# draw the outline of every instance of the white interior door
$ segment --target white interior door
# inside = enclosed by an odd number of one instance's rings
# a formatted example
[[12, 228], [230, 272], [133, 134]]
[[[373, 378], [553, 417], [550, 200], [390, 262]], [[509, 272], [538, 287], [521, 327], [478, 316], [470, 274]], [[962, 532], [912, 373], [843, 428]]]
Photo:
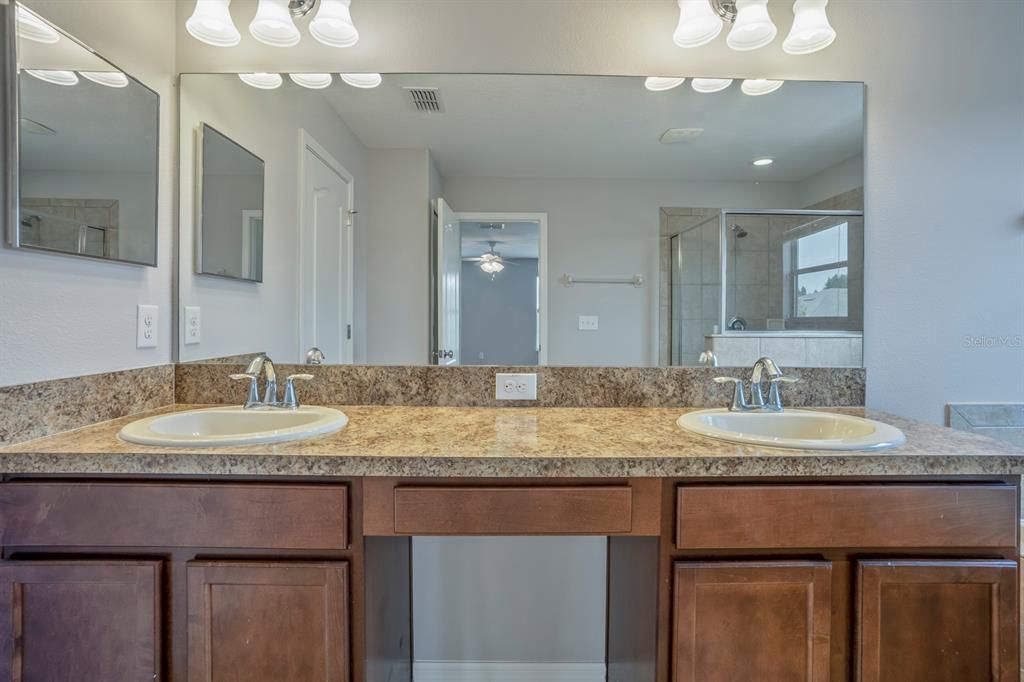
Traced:
[[301, 153], [300, 194], [302, 204], [300, 238], [300, 318], [299, 322], [300, 360], [309, 348], [316, 346], [324, 353], [326, 362], [333, 364], [351, 364], [353, 360], [352, 328], [353, 308], [353, 233], [352, 224], [353, 178], [339, 163], [303, 132], [301, 136]]
[[440, 197], [437, 201], [437, 265], [437, 313], [438, 365], [460, 365], [461, 277], [462, 260], [459, 215]]

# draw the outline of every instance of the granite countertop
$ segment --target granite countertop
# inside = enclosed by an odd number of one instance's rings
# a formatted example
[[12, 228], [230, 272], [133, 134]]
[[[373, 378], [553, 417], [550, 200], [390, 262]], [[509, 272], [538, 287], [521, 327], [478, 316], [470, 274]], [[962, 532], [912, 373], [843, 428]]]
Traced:
[[148, 447], [120, 441], [116, 434], [124, 424], [147, 415], [199, 407], [194, 405], [178, 405], [22, 443], [0, 449], [0, 474], [122, 475], [196, 475], [486, 477], [578, 477], [976, 475], [1016, 475], [1024, 473], [1024, 450], [992, 439], [863, 409], [833, 410], [872, 418], [900, 427], [908, 437], [905, 446], [873, 452], [800, 451], [744, 446], [699, 436], [679, 429], [675, 421], [687, 408], [500, 408], [337, 406], [351, 418], [347, 427], [336, 433], [304, 441], [256, 446], [208, 448]]

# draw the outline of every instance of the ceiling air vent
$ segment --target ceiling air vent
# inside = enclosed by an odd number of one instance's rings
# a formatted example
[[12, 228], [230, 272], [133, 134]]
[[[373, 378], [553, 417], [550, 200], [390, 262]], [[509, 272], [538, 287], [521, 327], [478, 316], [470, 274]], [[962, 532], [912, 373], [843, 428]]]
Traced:
[[405, 89], [410, 96], [413, 109], [420, 112], [433, 113], [439, 113], [445, 111], [438, 88], [407, 87]]

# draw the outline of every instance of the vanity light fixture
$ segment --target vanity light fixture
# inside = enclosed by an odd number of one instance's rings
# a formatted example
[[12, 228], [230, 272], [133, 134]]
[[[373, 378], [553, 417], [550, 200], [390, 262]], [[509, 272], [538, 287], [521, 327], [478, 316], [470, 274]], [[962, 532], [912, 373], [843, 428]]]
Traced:
[[774, 159], [770, 157], [761, 157], [753, 160], [752, 165], [759, 167], [766, 167], [771, 165], [774, 163]]
[[732, 83], [733, 79], [714, 79], [696, 78], [691, 81], [691, 87], [698, 93], [708, 94], [722, 91], [728, 88]]
[[230, 0], [197, 0], [194, 12], [186, 22], [186, 28], [191, 36], [204, 43], [217, 47], [232, 47], [238, 45], [241, 39], [240, 34], [233, 22], [230, 12]]
[[704, 45], [715, 39], [721, 32], [723, 28], [722, 20], [712, 7], [710, 0], [678, 0], [680, 11], [679, 21], [673, 36], [673, 41], [677, 46], [685, 48], [692, 48]]
[[382, 82], [382, 76], [378, 73], [355, 73], [353, 74], [339, 74], [342, 80], [347, 84], [354, 87], [364, 89], [370, 89], [378, 87]]
[[93, 82], [107, 87], [116, 88], [123, 88], [129, 86], [129, 79], [124, 73], [116, 71], [109, 72], [81, 71], [78, 73], [85, 78]]
[[752, 96], [760, 96], [769, 94], [781, 88], [784, 82], [783, 80], [755, 79], [747, 79], [742, 82], [741, 89], [744, 94]]
[[242, 73], [238, 75], [239, 79], [248, 85], [257, 89], [270, 90], [277, 89], [282, 85], [283, 81], [282, 77], [278, 74], [274, 73]]
[[73, 86], [79, 84], [79, 78], [73, 71], [63, 70], [48, 70], [26, 69], [25, 73], [45, 82], [56, 85], [65, 86]]
[[736, 8], [737, 12], [734, 24], [726, 39], [727, 44], [731, 49], [739, 51], [749, 51], [764, 47], [771, 43], [776, 37], [778, 30], [769, 15], [767, 7], [768, 0], [736, 0]]
[[783, 44], [783, 49], [787, 54], [796, 55], [809, 54], [827, 48], [835, 39], [836, 33], [829, 22], [826, 11], [828, 0], [795, 0], [793, 8], [794, 16], [794, 21], [791, 29]]
[[327, 73], [302, 73], [300, 74], [289, 74], [289, 77], [293, 82], [302, 87], [315, 90], [328, 88], [333, 82], [333, 78], [331, 74]]
[[310, 23], [309, 30], [314, 39], [328, 46], [342, 48], [354, 46], [359, 41], [359, 34], [351, 18], [350, 9], [351, 0], [319, 0], [320, 6], [315, 17]]
[[292, 18], [288, 5], [288, 0], [259, 0], [257, 12], [249, 27], [250, 34], [257, 40], [265, 44], [275, 47], [291, 47], [300, 43], [301, 35]]
[[685, 78], [659, 77], [647, 77], [644, 84], [646, 88], [651, 91], [658, 92], [667, 91], [675, 88], [681, 85], [685, 82]]
[[16, 16], [18, 35], [25, 39], [44, 44], [54, 44], [60, 41], [60, 34], [50, 25], [37, 15], [17, 4]]

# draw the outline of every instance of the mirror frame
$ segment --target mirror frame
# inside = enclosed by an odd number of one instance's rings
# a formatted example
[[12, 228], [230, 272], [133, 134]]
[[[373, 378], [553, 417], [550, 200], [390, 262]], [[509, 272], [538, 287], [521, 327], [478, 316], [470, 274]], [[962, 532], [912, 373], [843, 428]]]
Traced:
[[205, 174], [204, 161], [204, 142], [209, 130], [260, 162], [261, 168], [261, 198], [260, 213], [265, 216], [266, 200], [266, 163], [264, 159], [208, 123], [202, 122], [195, 131], [194, 170], [193, 180], [194, 200], [194, 269], [195, 274], [254, 284], [263, 284], [263, 244], [261, 240], [260, 265], [260, 278], [247, 278], [204, 271], [203, 259], [203, 226]]
[[4, 48], [0, 53], [0, 75], [2, 90], [0, 94], [0, 157], [11, 172], [6, 173], [0, 188], [0, 207], [7, 222], [6, 243], [11, 248], [75, 258], [81, 258], [114, 264], [158, 268], [160, 253], [160, 225], [159, 214], [161, 194], [160, 190], [161, 138], [161, 97], [159, 93], [57, 25], [47, 22], [63, 36], [124, 74], [133, 83], [143, 88], [156, 98], [155, 106], [154, 183], [155, 188], [153, 214], [154, 244], [152, 262], [111, 258], [82, 253], [74, 253], [21, 242], [20, 203], [20, 147], [19, 124], [20, 95], [18, 65], [18, 41], [16, 15], [18, 3], [13, 0], [0, 4], [0, 35], [4, 40]]

